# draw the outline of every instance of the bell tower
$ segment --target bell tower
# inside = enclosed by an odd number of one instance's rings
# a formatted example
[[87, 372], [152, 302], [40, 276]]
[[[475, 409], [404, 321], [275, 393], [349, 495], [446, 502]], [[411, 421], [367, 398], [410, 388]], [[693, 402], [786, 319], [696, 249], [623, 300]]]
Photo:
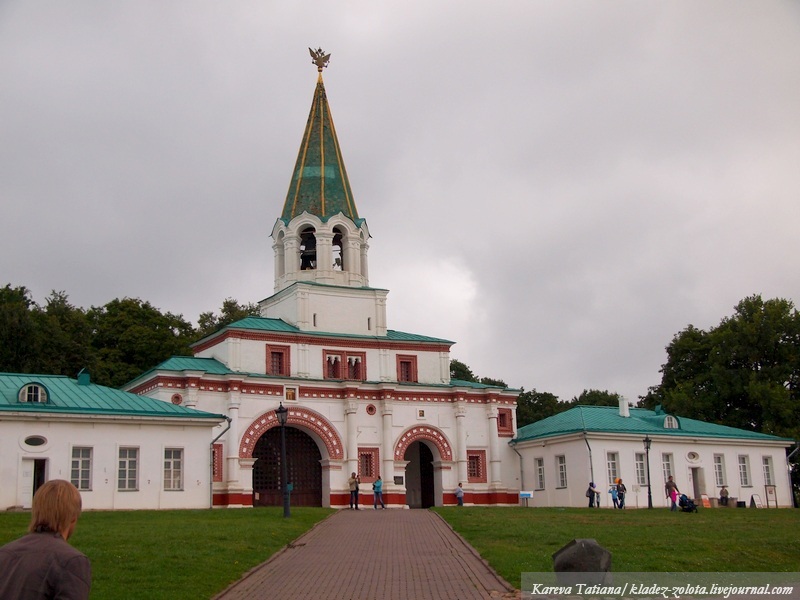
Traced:
[[310, 112], [282, 212], [272, 230], [274, 258], [274, 295], [260, 302], [261, 316], [280, 318], [303, 330], [313, 330], [364, 335], [386, 335], [385, 290], [369, 288], [367, 255], [369, 231], [365, 220], [359, 217], [335, 129], [322, 77], [322, 70], [327, 67], [331, 55], [320, 49], [309, 49], [313, 64], [317, 65], [318, 77]]

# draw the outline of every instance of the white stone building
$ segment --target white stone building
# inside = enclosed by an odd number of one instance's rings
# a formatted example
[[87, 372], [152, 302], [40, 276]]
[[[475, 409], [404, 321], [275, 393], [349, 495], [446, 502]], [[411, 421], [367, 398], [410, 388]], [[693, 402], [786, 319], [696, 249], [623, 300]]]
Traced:
[[77, 380], [61, 376], [3, 373], [0, 379], [0, 508], [30, 508], [33, 492], [48, 479], [71, 480], [80, 489], [84, 509], [174, 509], [207, 508], [212, 505], [211, 479], [212, 428], [225, 421], [225, 416], [196, 411], [91, 383], [88, 374], [82, 372]]
[[369, 229], [357, 212], [320, 74], [289, 190], [280, 215], [272, 230], [274, 258], [274, 294], [260, 302], [260, 316], [239, 320], [195, 344], [193, 358], [174, 357], [127, 384], [127, 391], [230, 417], [231, 423], [215, 448], [214, 505], [223, 506], [281, 504], [280, 435], [275, 410], [282, 404], [288, 409], [287, 446], [293, 505], [346, 506], [349, 498], [347, 480], [351, 472], [359, 472], [365, 501], [371, 502], [371, 482], [382, 476], [385, 501], [388, 505], [422, 507], [455, 503], [454, 488], [462, 481], [467, 504], [518, 504], [518, 459], [507, 443], [515, 433], [516, 390], [450, 380], [450, 341], [388, 329], [386, 314], [387, 290], [369, 287], [368, 265]]
[[[611, 507], [610, 487], [619, 476], [627, 488], [626, 507], [631, 508], [648, 508], [648, 481], [651, 482], [652, 503], [655, 508], [670, 506], [665, 494], [665, 486], [668, 476], [672, 475], [680, 491], [701, 505], [704, 494], [713, 506], [723, 484], [729, 490], [731, 506], [738, 502], [760, 504], [765, 507], [792, 507], [791, 485], [785, 449], [794, 444], [792, 440], [666, 414], [658, 408], [654, 410], [631, 408], [623, 401], [619, 407], [580, 406], [520, 428], [512, 442], [521, 457], [522, 487], [534, 493], [529, 506], [587, 506], [586, 492], [590, 481], [594, 482], [600, 494], [600, 507]], [[649, 452], [645, 449], [644, 438], [651, 440]]]

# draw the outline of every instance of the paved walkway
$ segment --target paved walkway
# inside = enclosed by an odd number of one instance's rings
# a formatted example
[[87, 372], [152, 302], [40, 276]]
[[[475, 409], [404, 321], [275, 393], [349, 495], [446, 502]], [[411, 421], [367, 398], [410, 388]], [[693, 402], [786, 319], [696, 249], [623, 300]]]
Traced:
[[496, 574], [466, 542], [440, 517], [431, 511], [394, 509], [374, 510], [370, 507], [359, 511], [341, 510], [316, 526], [217, 596], [215, 600], [271, 599], [334, 600], [456, 600], [502, 598], [517, 598], [517, 592]]

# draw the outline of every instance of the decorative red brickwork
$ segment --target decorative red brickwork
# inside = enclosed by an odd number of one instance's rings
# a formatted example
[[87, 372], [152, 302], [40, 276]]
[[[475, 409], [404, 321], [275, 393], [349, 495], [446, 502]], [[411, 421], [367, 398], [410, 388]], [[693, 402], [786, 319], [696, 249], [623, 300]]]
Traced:
[[467, 459], [468, 483], [487, 483], [486, 455], [486, 450], [471, 450], [467, 449]]
[[[322, 458], [335, 459], [343, 459], [342, 441], [332, 424], [319, 413], [303, 407], [288, 407], [287, 425], [293, 426], [312, 431], [323, 440], [328, 456]], [[268, 430], [279, 425], [274, 409], [256, 418], [247, 429], [241, 440], [239, 454], [239, 458], [251, 458], [256, 442]]]
[[513, 413], [512, 409], [504, 408], [498, 408], [497, 428], [499, 437], [514, 437], [513, 422]]
[[441, 460], [452, 461], [452, 447], [447, 438], [438, 428], [430, 426], [416, 426], [408, 429], [402, 434], [395, 446], [394, 455], [394, 460], [403, 460], [407, 449], [414, 441], [424, 440], [432, 442], [436, 447], [439, 452]]
[[358, 447], [358, 466], [359, 476], [363, 483], [371, 483], [375, 481], [380, 474], [379, 448], [372, 448]]

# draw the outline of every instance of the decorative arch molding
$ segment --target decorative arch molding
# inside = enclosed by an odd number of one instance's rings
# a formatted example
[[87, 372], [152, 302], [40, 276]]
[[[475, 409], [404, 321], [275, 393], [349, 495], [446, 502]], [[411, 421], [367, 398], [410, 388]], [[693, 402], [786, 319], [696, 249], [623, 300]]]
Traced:
[[[341, 438], [331, 423], [319, 413], [303, 407], [288, 407], [287, 425], [296, 426], [313, 432], [324, 442], [328, 455], [327, 459], [343, 459], [343, 448]], [[241, 439], [239, 451], [239, 458], [252, 458], [253, 451], [258, 440], [265, 432], [274, 427], [280, 427], [275, 410], [270, 410], [253, 420]]]
[[446, 435], [438, 428], [430, 426], [415, 426], [409, 428], [403, 433], [395, 444], [394, 455], [394, 460], [402, 461], [409, 446], [416, 441], [424, 440], [433, 443], [439, 452], [442, 461], [452, 461], [452, 446], [448, 440]]

